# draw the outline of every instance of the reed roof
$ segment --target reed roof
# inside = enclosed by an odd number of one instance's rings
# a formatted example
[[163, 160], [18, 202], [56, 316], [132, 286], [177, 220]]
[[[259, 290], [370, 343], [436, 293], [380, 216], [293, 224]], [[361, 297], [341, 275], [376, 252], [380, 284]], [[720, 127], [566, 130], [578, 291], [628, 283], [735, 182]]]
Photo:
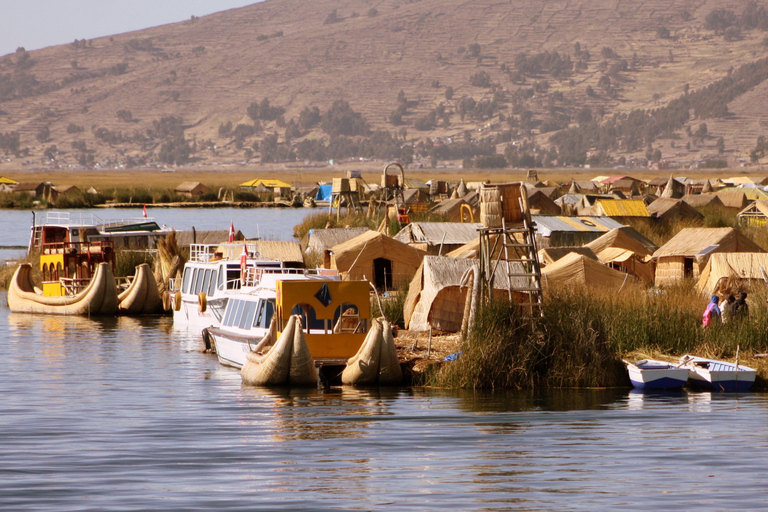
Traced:
[[649, 217], [651, 216], [644, 202], [638, 199], [598, 199], [596, 202], [600, 207], [606, 216], [613, 217]]
[[583, 255], [592, 259], [597, 260], [597, 257], [593, 250], [585, 246], [578, 247], [551, 247], [540, 249], [538, 252], [538, 256], [541, 264], [544, 266], [550, 265], [554, 263], [572, 252]]
[[[192, 244], [218, 244], [227, 242], [229, 234], [229, 230], [190, 230], [188, 231], [177, 231], [176, 234], [177, 244], [180, 246], [189, 246]], [[245, 238], [243, 234], [240, 230], [236, 230], [235, 235], [235, 240], [242, 240]]]
[[724, 188], [723, 190], [716, 192], [716, 194], [722, 203], [724, 207], [742, 209], [748, 204], [749, 200], [743, 191], [726, 191]]
[[299, 242], [289, 241], [247, 240], [246, 243], [250, 253], [258, 253], [258, 257], [265, 259], [276, 261], [281, 261], [287, 263], [298, 263], [303, 264], [303, 256]]
[[649, 259], [658, 247], [652, 242], [646, 238], [632, 227], [626, 226], [627, 227], [616, 228], [603, 235], [585, 246], [592, 250], [599, 260], [604, 262], [623, 261], [634, 255], [643, 260]]
[[708, 248], [707, 254], [713, 252], [712, 247], [717, 252], [765, 252], [764, 250], [734, 228], [726, 227], [722, 228], [684, 228], [653, 254], [653, 258], [672, 257], [695, 257]]
[[415, 268], [419, 266], [426, 252], [415, 248], [385, 235], [377, 231], [370, 230], [335, 246], [330, 249], [334, 257], [336, 268], [341, 271], [346, 271], [359, 259], [369, 260], [382, 257], [392, 261], [402, 262]]
[[310, 230], [307, 236], [306, 246], [309, 250], [314, 251], [322, 252], [342, 243], [370, 230], [368, 227], [352, 227], [348, 228], [339, 228], [317, 229]]
[[768, 277], [768, 253], [760, 253], [742, 252], [734, 253], [724, 252], [713, 254], [709, 259], [705, 267], [702, 271], [697, 286], [698, 292], [709, 294], [722, 294], [733, 293], [735, 287], [739, 286], [741, 280], [762, 280]]
[[551, 287], [585, 286], [589, 288], [598, 288], [609, 289], [617, 291], [628, 282], [634, 282], [635, 278], [629, 275], [606, 266], [582, 254], [570, 253], [542, 270], [542, 286], [547, 289]]
[[690, 205], [680, 199], [674, 199], [662, 197], [657, 199], [648, 206], [648, 210], [654, 218], [665, 220], [671, 218], [693, 220], [699, 221], [704, 219], [703, 215]]
[[708, 206], [717, 206], [721, 207], [724, 206], [722, 202], [716, 194], [706, 193], [700, 194], [689, 194], [684, 196], [682, 200], [695, 208], [703, 207]]
[[741, 216], [748, 214], [753, 214], [760, 213], [767, 217], [768, 217], [768, 200], [756, 200], [736, 215]]

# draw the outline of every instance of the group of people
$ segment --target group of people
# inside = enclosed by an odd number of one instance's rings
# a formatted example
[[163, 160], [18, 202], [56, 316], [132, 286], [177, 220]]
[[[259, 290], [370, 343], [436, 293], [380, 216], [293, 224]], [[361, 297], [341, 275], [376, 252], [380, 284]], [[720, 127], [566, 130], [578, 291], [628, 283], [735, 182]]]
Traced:
[[710, 302], [704, 312], [703, 317], [703, 326], [709, 326], [714, 320], [719, 320], [723, 323], [734, 322], [749, 316], [749, 307], [746, 302], [747, 292], [740, 292], [737, 297], [730, 293], [721, 303], [719, 296], [714, 293], [711, 297]]

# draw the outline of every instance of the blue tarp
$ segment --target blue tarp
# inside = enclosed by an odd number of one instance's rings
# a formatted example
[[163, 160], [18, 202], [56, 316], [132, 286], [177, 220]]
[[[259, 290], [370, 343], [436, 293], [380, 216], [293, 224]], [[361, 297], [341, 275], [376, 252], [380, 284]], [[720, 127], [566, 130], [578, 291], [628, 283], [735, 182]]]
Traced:
[[315, 199], [317, 201], [323, 201], [330, 202], [331, 198], [332, 191], [332, 187], [331, 183], [326, 185], [319, 185], [317, 193]]

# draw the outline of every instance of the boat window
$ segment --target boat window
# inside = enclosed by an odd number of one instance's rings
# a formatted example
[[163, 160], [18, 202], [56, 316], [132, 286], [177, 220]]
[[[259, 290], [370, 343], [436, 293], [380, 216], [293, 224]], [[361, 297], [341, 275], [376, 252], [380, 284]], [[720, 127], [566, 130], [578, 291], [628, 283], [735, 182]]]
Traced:
[[203, 269], [200, 269], [197, 273], [195, 283], [194, 293], [197, 294], [201, 292], [203, 288], [203, 286], [202, 288], [205, 273]]
[[224, 281], [226, 272], [226, 268], [221, 266], [218, 272], [218, 278], [217, 282], [218, 282], [217, 286], [219, 290], [223, 290], [224, 288]]
[[199, 269], [195, 268], [193, 271], [191, 279], [189, 288], [188, 293], [195, 294], [195, 284], [196, 282]]
[[353, 304], [344, 303], [336, 309], [334, 316], [334, 324], [333, 333], [351, 333], [360, 332], [360, 317], [359, 308]]
[[232, 322], [231, 326], [239, 326], [242, 315], [244, 308], [244, 302], [246, 302], [242, 300], [238, 301], [237, 305]]
[[227, 289], [240, 289], [240, 270], [239, 266], [236, 268], [227, 268], [227, 272], [226, 276], [227, 282]]
[[274, 315], [275, 307], [275, 301], [271, 299], [260, 301], [258, 311], [254, 323], [254, 327], [268, 328]]
[[216, 289], [216, 285], [218, 277], [218, 269], [213, 269], [209, 287], [207, 293], [209, 296], [213, 296], [215, 293]]
[[183, 279], [182, 292], [184, 293], [188, 293], [189, 291], [189, 285], [192, 272], [192, 268], [185, 268], [183, 274]]
[[249, 301], [245, 301], [244, 300], [245, 304], [241, 320], [239, 323], [239, 327], [243, 329], [248, 329], [253, 323], [254, 318], [256, 310], [257, 302]]
[[292, 308], [291, 315], [297, 314], [301, 316], [305, 332], [308, 332], [308, 329], [313, 330], [321, 330], [325, 331], [325, 320], [318, 320], [314, 308], [308, 304], [298, 304]]
[[208, 289], [210, 284], [211, 278], [211, 274], [212, 270], [210, 269], [206, 269], [204, 273], [204, 277], [202, 286], [200, 291], [205, 293]]
[[230, 299], [227, 306], [224, 318], [222, 324], [225, 326], [232, 326], [231, 321], [235, 311], [238, 300]]

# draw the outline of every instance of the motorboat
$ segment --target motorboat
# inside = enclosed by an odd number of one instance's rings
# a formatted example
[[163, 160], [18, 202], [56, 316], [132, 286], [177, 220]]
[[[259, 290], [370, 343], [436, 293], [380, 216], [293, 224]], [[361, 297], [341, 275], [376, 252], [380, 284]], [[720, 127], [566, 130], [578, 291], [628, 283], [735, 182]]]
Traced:
[[635, 389], [652, 390], [669, 390], [682, 388], [688, 380], [689, 374], [689, 369], [668, 362], [648, 359], [644, 359], [633, 362], [625, 361], [630, 380]]
[[261, 283], [257, 289], [232, 295], [228, 300], [220, 326], [207, 328], [203, 332], [203, 338], [215, 352], [223, 365], [240, 368], [245, 364], [249, 352], [258, 353], [272, 344], [280, 335], [292, 315], [300, 315], [308, 347], [317, 365], [344, 365], [348, 359], [356, 354], [364, 340], [370, 324], [370, 284], [366, 281], [341, 281], [339, 277], [320, 274], [289, 274], [267, 273], [262, 276]]
[[185, 264], [181, 278], [175, 278], [170, 281], [170, 290], [174, 327], [185, 329], [199, 333], [205, 328], [220, 325], [228, 299], [234, 293], [253, 290], [257, 287], [264, 271], [289, 272], [281, 261], [268, 260], [260, 258], [255, 246], [244, 243], [225, 243], [221, 244], [191, 244], [189, 260]]
[[685, 355], [680, 360], [680, 367], [689, 370], [689, 385], [706, 390], [731, 392], [748, 391], [754, 383], [756, 376], [756, 370], [739, 364], [693, 356]]

